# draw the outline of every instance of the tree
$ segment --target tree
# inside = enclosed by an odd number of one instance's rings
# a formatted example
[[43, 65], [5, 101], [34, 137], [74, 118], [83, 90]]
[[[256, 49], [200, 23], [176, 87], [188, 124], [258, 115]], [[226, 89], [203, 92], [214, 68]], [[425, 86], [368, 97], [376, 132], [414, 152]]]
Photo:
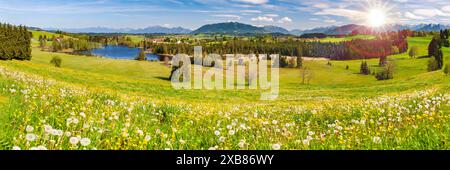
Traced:
[[395, 68], [395, 64], [392, 62], [387, 62], [383, 68], [382, 69], [382, 70], [376, 73], [375, 78], [378, 80], [386, 80], [393, 79], [393, 75]]
[[370, 73], [370, 70], [366, 61], [363, 61], [361, 64], [360, 70], [360, 74], [367, 75], [371, 74]]
[[147, 59], [144, 49], [140, 49], [139, 55], [136, 57], [136, 60], [140, 61], [144, 61], [147, 60]]
[[443, 53], [441, 47], [440, 39], [434, 37], [430, 43], [428, 49], [428, 56], [430, 57], [434, 57], [436, 63], [437, 69], [442, 69], [443, 65]]
[[307, 67], [302, 67], [301, 70], [300, 74], [301, 73], [302, 84], [309, 84], [313, 77], [313, 72]]
[[297, 52], [297, 68], [302, 68], [303, 64], [302, 52], [302, 48], [300, 47], [298, 47]]
[[439, 70], [438, 65], [438, 63], [435, 58], [430, 58], [428, 61], [427, 70], [430, 71], [434, 71]]
[[409, 56], [412, 58], [415, 58], [418, 54], [418, 47], [416, 46], [412, 46], [409, 52]]

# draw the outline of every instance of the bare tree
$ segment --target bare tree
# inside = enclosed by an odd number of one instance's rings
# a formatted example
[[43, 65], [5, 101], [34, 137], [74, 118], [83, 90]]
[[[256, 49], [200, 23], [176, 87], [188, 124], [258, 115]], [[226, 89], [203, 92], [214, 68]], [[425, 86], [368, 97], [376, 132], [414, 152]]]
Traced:
[[302, 84], [309, 84], [313, 77], [313, 73], [308, 67], [304, 66], [300, 69], [301, 72]]

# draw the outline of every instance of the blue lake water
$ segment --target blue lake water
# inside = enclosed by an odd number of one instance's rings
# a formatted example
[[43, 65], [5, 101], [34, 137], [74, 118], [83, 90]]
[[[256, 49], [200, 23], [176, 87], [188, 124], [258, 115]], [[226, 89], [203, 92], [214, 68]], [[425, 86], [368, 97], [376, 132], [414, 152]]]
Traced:
[[[140, 51], [140, 48], [132, 48], [125, 46], [124, 46], [107, 45], [102, 48], [99, 48], [91, 50], [91, 54], [94, 55], [101, 56], [109, 58], [118, 59], [127, 59], [134, 60], [138, 55]], [[155, 61], [159, 61], [159, 57], [157, 55], [153, 54], [146, 54], [147, 58], [147, 60]]]

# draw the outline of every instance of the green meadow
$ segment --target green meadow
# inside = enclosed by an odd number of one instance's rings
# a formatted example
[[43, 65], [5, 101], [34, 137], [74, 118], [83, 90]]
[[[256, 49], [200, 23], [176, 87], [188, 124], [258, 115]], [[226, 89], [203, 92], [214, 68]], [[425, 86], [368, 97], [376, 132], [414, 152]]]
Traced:
[[[301, 84], [301, 69], [289, 68], [280, 68], [280, 91], [278, 99], [271, 101], [259, 101], [262, 90], [175, 90], [168, 79], [171, 68], [159, 62], [143, 62], [128, 60], [119, 60], [45, 52], [34, 46], [31, 61], [0, 61], [0, 84], [2, 88], [0, 94], [0, 120], [3, 127], [0, 135], [3, 149], [154, 149], [279, 149], [324, 149], [450, 149], [449, 78], [441, 71], [427, 72], [428, 57], [410, 58], [407, 53], [387, 57], [390, 61], [395, 63], [394, 80], [379, 81], [372, 75], [359, 75], [361, 60], [337, 61], [314, 60], [305, 60], [303, 65], [311, 69], [312, 77], [310, 84]], [[408, 38], [409, 47], [415, 46], [419, 48], [419, 56], [426, 56], [431, 37]], [[55, 56], [59, 56], [62, 60], [61, 68], [54, 67], [49, 61]], [[378, 71], [378, 59], [367, 60], [371, 70]], [[334, 42], [347, 40], [346, 38], [328, 38], [322, 41]], [[443, 48], [444, 56], [450, 56], [450, 48]], [[33, 36], [44, 34], [51, 37], [50, 33], [33, 32]], [[133, 41], [138, 41], [143, 37], [132, 37]], [[373, 37], [359, 36], [368, 39]]]

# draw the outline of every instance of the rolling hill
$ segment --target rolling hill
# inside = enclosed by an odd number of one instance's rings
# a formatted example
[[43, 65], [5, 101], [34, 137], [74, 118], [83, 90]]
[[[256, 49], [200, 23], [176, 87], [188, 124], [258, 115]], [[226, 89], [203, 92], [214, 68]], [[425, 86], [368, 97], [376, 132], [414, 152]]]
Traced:
[[200, 33], [207, 34], [217, 33], [224, 34], [254, 34], [269, 33], [268, 31], [261, 27], [251, 26], [253, 25], [244, 24], [236, 22], [229, 22], [225, 23], [221, 23], [205, 25], [196, 30], [190, 33], [195, 34], [202, 34]]

